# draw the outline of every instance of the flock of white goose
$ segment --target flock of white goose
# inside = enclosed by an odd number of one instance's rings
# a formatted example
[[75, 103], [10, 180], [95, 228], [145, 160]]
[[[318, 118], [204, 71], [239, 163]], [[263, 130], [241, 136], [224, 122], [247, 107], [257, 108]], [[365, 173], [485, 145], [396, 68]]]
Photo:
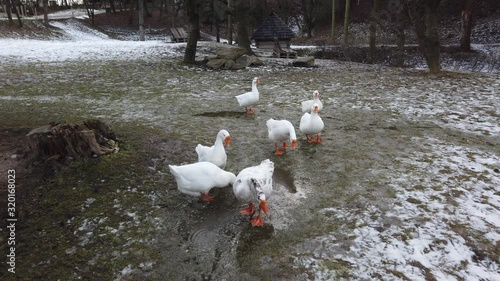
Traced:
[[[217, 135], [214, 145], [210, 147], [198, 144], [195, 149], [198, 155], [198, 162], [191, 164], [176, 166], [169, 164], [169, 168], [177, 183], [178, 190], [185, 194], [199, 197], [204, 201], [212, 201], [213, 197], [207, 194], [213, 187], [225, 187], [231, 184], [236, 198], [248, 204], [248, 208], [242, 209], [241, 214], [250, 216], [250, 223], [254, 226], [263, 226], [263, 222], [261, 212], [268, 214], [266, 199], [270, 198], [272, 191], [272, 178], [274, 170], [274, 163], [268, 159], [262, 161], [259, 165], [245, 168], [237, 175], [224, 170], [226, 165], [227, 157], [224, 146], [230, 146], [231, 137], [228, 131], [222, 129]], [[302, 102], [302, 109], [304, 113], [300, 121], [300, 131], [305, 134], [309, 143], [321, 142], [320, 134], [324, 127], [324, 123], [318, 113], [323, 107], [318, 91], [314, 91], [313, 99]], [[292, 150], [296, 148], [297, 140], [294, 127], [289, 120], [275, 120], [271, 118], [266, 123], [268, 130], [268, 136], [275, 144], [275, 155], [282, 155], [289, 146], [285, 143], [290, 139]], [[252, 108], [259, 100], [259, 94], [257, 86], [261, 79], [255, 77], [252, 82], [252, 91], [236, 96], [239, 105], [245, 107], [247, 114], [254, 114]], [[256, 210], [254, 202], [258, 205], [258, 215], [254, 217]], [[280, 150], [279, 143], [282, 143], [283, 150]]]

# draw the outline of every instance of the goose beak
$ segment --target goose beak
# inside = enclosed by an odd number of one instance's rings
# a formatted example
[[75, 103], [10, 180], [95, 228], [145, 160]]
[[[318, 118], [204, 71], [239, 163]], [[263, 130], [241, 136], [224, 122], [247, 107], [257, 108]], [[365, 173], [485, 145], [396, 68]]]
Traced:
[[295, 139], [293, 140], [292, 141], [292, 149], [295, 149], [297, 145], [297, 140]]
[[256, 80], [256, 83], [260, 83], [260, 79], [258, 77]]
[[228, 136], [224, 139], [224, 142], [228, 148], [229, 146], [230, 148], [231, 136]]
[[259, 206], [262, 211], [267, 215], [268, 213], [267, 204], [266, 200], [261, 200], [260, 204]]
[[314, 112], [318, 113], [319, 111], [319, 110], [318, 106], [315, 106], [314, 108]]

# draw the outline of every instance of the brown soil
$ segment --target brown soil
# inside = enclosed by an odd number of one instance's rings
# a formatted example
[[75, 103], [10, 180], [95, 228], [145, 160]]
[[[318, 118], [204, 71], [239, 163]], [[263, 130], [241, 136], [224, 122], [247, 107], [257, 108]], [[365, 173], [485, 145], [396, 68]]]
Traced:
[[[16, 201], [18, 201], [20, 196], [23, 194], [30, 182], [38, 176], [35, 171], [28, 168], [28, 147], [26, 134], [32, 129], [24, 128], [11, 128], [9, 129], [0, 129], [0, 197], [2, 201], [7, 199], [7, 186], [8, 174], [12, 174], [9, 170], [14, 170], [15, 172]], [[0, 204], [0, 211], [4, 217], [7, 213], [5, 209], [8, 204]]]

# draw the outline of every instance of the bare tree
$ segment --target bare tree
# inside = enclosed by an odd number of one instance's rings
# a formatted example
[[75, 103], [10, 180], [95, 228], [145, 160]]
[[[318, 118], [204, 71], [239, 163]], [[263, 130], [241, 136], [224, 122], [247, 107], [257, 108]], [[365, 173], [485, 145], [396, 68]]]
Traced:
[[465, 0], [465, 4], [462, 10], [461, 15], [461, 36], [460, 41], [461, 51], [464, 52], [470, 52], [471, 50], [471, 39], [470, 41], [472, 31], [473, 13], [473, 4], [474, 0]]
[[370, 31], [369, 52], [370, 54], [369, 59], [369, 63], [372, 64], [374, 63], [376, 55], [376, 35], [378, 20], [378, 16], [380, 4], [380, 0], [374, 0], [373, 3], [371, 14], [370, 27]]
[[[10, 2], [11, 6], [11, 8], [15, 8], [13, 9], [15, 13], [18, 20], [19, 26], [22, 27], [23, 27], [23, 23], [19, 14], [19, 12], [17, 8], [16, 9], [16, 5], [18, 5], [17, 1], [16, 0], [12, 0], [12, 2]], [[6, 0], [8, 1], [10, 0]]]
[[[228, 32], [228, 44], [231, 45], [232, 45], [233, 41], [233, 30], [232, 15], [230, 14], [228, 14], [228, 28], [227, 26]], [[232, 9], [232, 5], [231, 4], [232, 0], [228, 0], [228, 10], [230, 10]]]
[[196, 52], [197, 48], [197, 44], [200, 37], [199, 9], [199, 0], [186, 0], [185, 2], [187, 14], [189, 19], [190, 26], [190, 30], [188, 40], [185, 51], [183, 62], [189, 64], [195, 64]]
[[145, 41], [144, 26], [144, 7], [145, 5], [144, 0], [138, 0], [139, 2], [139, 31], [140, 41]]
[[5, 7], [9, 23], [10, 24], [12, 25], [13, 23], [12, 13], [12, 9], [11, 0], [4, 0], [5, 2]]
[[351, 8], [350, 10], [351, 4], [351, 0], [346, 0], [345, 14], [344, 21], [344, 44], [348, 45], [349, 34], [349, 30], [348, 30], [350, 18], [350, 14]]
[[440, 46], [437, 25], [437, 9], [441, 0], [408, 0], [408, 9], [410, 17], [415, 27], [420, 50], [425, 59], [430, 72], [431, 73], [437, 73], [441, 71], [440, 60]]
[[[116, 13], [115, 5], [114, 0], [109, 0], [110, 7], [113, 13]], [[64, 0], [66, 1], [68, 0]]]
[[337, 1], [336, 0], [332, 0], [332, 11], [331, 28], [331, 38], [334, 42], [335, 40], [335, 30], [336, 12], [336, 5]]
[[249, 12], [252, 7], [250, 2], [245, 0], [236, 0], [234, 4], [234, 12], [235, 16], [238, 20], [237, 33], [238, 34], [237, 41], [238, 46], [242, 47], [246, 49], [248, 54], [253, 54], [250, 46], [251, 42], [248, 30], [248, 22]]
[[133, 22], [134, 8], [134, 7], [138, 0], [130, 0], [129, 11], [130, 11], [129, 16], [129, 23], [128, 21], [129, 26], [132, 26]]
[[43, 0], [42, 3], [43, 1], [44, 17], [44, 24], [45, 26], [49, 26], [48, 15], [48, 0]]
[[95, 3], [96, 2], [92, 1], [92, 5], [90, 5], [89, 0], [83, 0], [83, 2], [87, 12], [89, 18], [92, 26], [94, 25], [94, 19]]
[[401, 5], [397, 11], [396, 18], [396, 26], [397, 42], [396, 65], [400, 67], [404, 66], [404, 58], [405, 50], [404, 52], [405, 42], [405, 29], [409, 26], [408, 19], [408, 11], [407, 7], [404, 2], [399, 4]]
[[308, 38], [311, 38], [313, 31], [316, 26], [319, 12], [321, 11], [323, 6], [321, 0], [301, 0], [300, 5], [300, 14], [302, 15], [304, 27], [303, 28]]

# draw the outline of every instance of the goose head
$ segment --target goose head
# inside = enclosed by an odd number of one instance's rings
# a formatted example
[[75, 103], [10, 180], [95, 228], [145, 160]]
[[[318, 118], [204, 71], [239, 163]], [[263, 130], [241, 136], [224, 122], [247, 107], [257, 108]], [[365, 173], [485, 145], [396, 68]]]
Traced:
[[230, 147], [231, 137], [227, 130], [222, 130], [218, 133], [218, 137], [224, 142], [227, 147]]
[[312, 112], [318, 113], [319, 112], [319, 108], [318, 104], [314, 104], [312, 108]]
[[313, 93], [314, 99], [318, 100], [319, 98], [319, 93], [316, 89]]

